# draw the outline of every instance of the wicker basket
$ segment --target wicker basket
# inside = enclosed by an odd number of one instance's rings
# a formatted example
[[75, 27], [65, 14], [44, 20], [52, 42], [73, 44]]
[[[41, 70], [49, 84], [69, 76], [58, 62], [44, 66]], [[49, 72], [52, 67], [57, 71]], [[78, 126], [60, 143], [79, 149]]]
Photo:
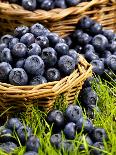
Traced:
[[64, 36], [71, 32], [75, 29], [75, 26], [80, 18], [84, 15], [87, 15], [100, 22], [104, 27], [109, 28], [116, 30], [116, 22], [115, 18], [116, 14], [116, 0], [93, 0], [89, 2], [84, 2], [79, 4], [75, 7], [71, 7], [66, 9], [55, 9], [48, 11], [41, 10], [37, 10], [33, 12], [25, 10], [20, 6], [15, 4], [9, 4], [7, 0], [0, 0], [0, 30], [1, 32], [0, 33], [5, 32], [3, 33], [9, 32], [14, 30], [14, 28], [21, 24], [30, 25], [33, 23], [39, 22], [47, 26], [50, 30], [55, 32], [61, 35], [62, 36]]

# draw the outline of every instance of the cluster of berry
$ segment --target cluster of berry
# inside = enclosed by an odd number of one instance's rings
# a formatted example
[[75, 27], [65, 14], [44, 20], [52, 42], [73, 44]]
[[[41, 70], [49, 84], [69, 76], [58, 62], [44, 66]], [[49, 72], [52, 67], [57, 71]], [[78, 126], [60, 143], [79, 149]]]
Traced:
[[[112, 76], [113, 80], [115, 78], [114, 73], [116, 73], [116, 33], [113, 32], [113, 30], [109, 30], [103, 29], [102, 25], [98, 23], [86, 16], [87, 17], [82, 18], [77, 25], [75, 32], [73, 33], [69, 36], [65, 38], [66, 43], [68, 44], [70, 48], [73, 48], [78, 52], [84, 55], [85, 58], [91, 63], [93, 67], [93, 71], [97, 74], [106, 78], [106, 73], [111, 76]], [[111, 71], [112, 69], [112, 73]]]
[[90, 1], [88, 0], [9, 0], [10, 3], [14, 3], [22, 5], [24, 8], [24, 9], [32, 11], [37, 10], [35, 9], [39, 9], [48, 10], [46, 11], [56, 8], [62, 8], [64, 9], [70, 7], [75, 6], [80, 3], [83, 2]]
[[78, 53], [74, 50], [69, 48], [64, 39], [60, 38], [57, 34], [53, 33], [52, 33], [42, 25], [37, 23], [37, 24], [32, 25], [30, 28], [26, 26], [20, 26], [15, 29], [14, 34], [13, 36], [8, 34], [1, 37], [0, 42], [0, 81], [3, 82], [9, 83], [13, 85], [35, 85], [59, 80], [63, 77], [71, 74], [74, 70], [78, 61], [79, 57]]

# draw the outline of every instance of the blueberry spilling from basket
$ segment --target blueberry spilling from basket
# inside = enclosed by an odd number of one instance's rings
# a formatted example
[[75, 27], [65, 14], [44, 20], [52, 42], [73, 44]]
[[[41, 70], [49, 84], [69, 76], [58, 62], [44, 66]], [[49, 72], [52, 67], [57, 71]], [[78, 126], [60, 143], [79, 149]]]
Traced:
[[98, 23], [86, 16], [85, 15], [77, 24], [76, 29], [72, 34], [65, 38], [66, 43], [70, 46], [69, 47], [74, 49], [79, 53], [83, 54], [87, 61], [92, 64], [94, 72], [102, 77], [109, 79], [109, 76], [113, 78], [111, 79], [116, 79], [116, 75], [115, 77], [116, 71], [116, 33], [113, 32], [113, 30], [107, 30], [103, 28], [101, 24]]
[[34, 85], [41, 84], [49, 82], [58, 81], [62, 78], [66, 76], [71, 74], [75, 69], [77, 64], [78, 64], [79, 56], [77, 52], [73, 49], [70, 49], [68, 45], [66, 44], [65, 40], [60, 37], [55, 33], [52, 33], [46, 28], [42, 25], [38, 23], [33, 25], [30, 28], [26, 26], [21, 26], [17, 27], [14, 31], [14, 34], [12, 35], [7, 34], [1, 37], [0, 42], [0, 82], [11, 83], [9, 84], [21, 86], [22, 85]]
[[62, 8], [64, 9], [70, 7], [75, 6], [80, 3], [82, 2], [86, 2], [90, 0], [9, 0], [10, 3], [14, 3], [22, 5], [24, 8], [24, 9], [28, 10], [33, 11], [37, 9], [48, 10], [46, 11], [56, 8]]

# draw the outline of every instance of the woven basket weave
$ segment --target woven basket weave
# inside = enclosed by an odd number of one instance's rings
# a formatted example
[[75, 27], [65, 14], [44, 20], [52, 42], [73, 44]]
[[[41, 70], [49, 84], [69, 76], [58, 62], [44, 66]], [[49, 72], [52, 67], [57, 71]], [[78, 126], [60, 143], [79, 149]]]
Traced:
[[71, 32], [75, 29], [75, 26], [80, 18], [84, 15], [87, 15], [103, 24], [103, 26], [110, 29], [110, 28], [116, 30], [116, 22], [115, 18], [116, 14], [116, 0], [93, 0], [89, 2], [83, 2], [74, 7], [72, 7], [65, 9], [55, 9], [48, 11], [41, 10], [37, 10], [33, 12], [25, 10], [21, 6], [14, 4], [9, 4], [7, 0], [0, 0], [0, 33], [5, 32], [3, 33], [9, 32], [14, 30], [14, 28], [18, 26], [23, 24], [28, 26], [33, 24], [34, 23], [39, 22], [43, 24], [52, 31], [53, 31], [61, 35], [62, 36], [64, 36]]

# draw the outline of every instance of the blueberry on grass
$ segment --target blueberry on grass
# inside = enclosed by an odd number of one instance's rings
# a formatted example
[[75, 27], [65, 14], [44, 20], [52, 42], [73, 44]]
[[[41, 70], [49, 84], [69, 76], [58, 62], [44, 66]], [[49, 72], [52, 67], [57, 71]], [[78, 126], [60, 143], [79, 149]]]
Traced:
[[103, 61], [99, 60], [93, 60], [91, 61], [92, 67], [93, 72], [99, 75], [102, 75], [104, 71], [104, 65]]
[[12, 35], [7, 34], [3, 36], [2, 36], [0, 40], [0, 43], [4, 43], [4, 44], [8, 45], [10, 41], [13, 37]]
[[59, 81], [61, 78], [61, 76], [59, 70], [55, 68], [49, 68], [46, 72], [46, 77], [47, 81], [51, 82], [55, 81]]
[[37, 155], [39, 154], [33, 151], [29, 151], [29, 152], [24, 153], [24, 155]]
[[16, 68], [12, 69], [9, 75], [9, 82], [13, 85], [19, 85], [17, 86], [27, 85], [28, 81], [28, 76], [24, 69], [20, 68]]
[[106, 50], [106, 49], [108, 46], [108, 39], [104, 36], [101, 34], [97, 34], [99, 35], [94, 36], [92, 40], [92, 44], [97, 51], [102, 51]]
[[93, 20], [87, 16], [86, 16], [82, 18], [81, 18], [79, 22], [79, 26], [83, 29], [86, 29], [84, 30], [91, 28], [89, 27], [93, 24]]
[[76, 123], [82, 116], [82, 110], [79, 106], [75, 105], [72, 105], [72, 104], [68, 106], [65, 112], [65, 116], [68, 122], [72, 122]]
[[17, 38], [12, 38], [9, 43], [9, 49], [11, 49], [12, 50], [14, 46], [18, 43], [19, 43], [19, 39]]
[[63, 9], [67, 8], [67, 6], [65, 0], [55, 0], [54, 4], [55, 6], [55, 8], [63, 8]]
[[108, 46], [108, 51], [109, 49], [112, 53], [116, 51], [116, 40], [114, 41], [112, 41]]
[[58, 62], [58, 66], [60, 71], [65, 75], [70, 75], [74, 70], [76, 65], [74, 59], [71, 57], [67, 55], [65, 55], [61, 57], [60, 58]]
[[20, 37], [29, 32], [29, 28], [27, 26], [21, 25], [23, 26], [19, 26], [14, 30], [14, 34], [15, 36], [20, 38]]
[[47, 83], [47, 79], [46, 81], [45, 77], [41, 76], [37, 76], [33, 77], [31, 81], [28, 83], [31, 85], [37, 85], [45, 83]]
[[26, 71], [28, 73], [32, 75], [42, 75], [44, 72], [44, 63], [42, 59], [38, 56], [36, 55], [31, 55], [33, 56], [29, 56], [25, 61], [24, 68]]
[[97, 54], [90, 51], [87, 51], [84, 55], [88, 62], [90, 62], [94, 60], [98, 60], [99, 58], [99, 56]]
[[26, 56], [27, 48], [25, 44], [21, 43], [16, 43], [18, 44], [14, 45], [12, 51], [11, 51], [13, 56], [17, 58], [24, 58]]
[[16, 63], [15, 67], [18, 68], [23, 68], [24, 67], [25, 59], [19, 59]]
[[113, 39], [114, 35], [115, 35], [113, 30], [108, 30], [104, 29], [103, 28], [102, 33], [109, 41]]
[[35, 41], [42, 49], [45, 48], [49, 47], [49, 41], [47, 37], [45, 36], [38, 36]]
[[44, 0], [41, 4], [40, 8], [47, 11], [53, 9], [54, 8], [54, 4], [53, 1], [49, 0]]
[[12, 137], [12, 131], [10, 129], [4, 128], [0, 131], [0, 143], [2, 143], [11, 141]]
[[111, 68], [115, 73], [116, 71], [116, 55], [112, 55], [110, 56], [106, 59], [106, 63], [109, 68]]
[[55, 148], [59, 148], [60, 146], [60, 144], [62, 140], [62, 135], [58, 133], [59, 134], [55, 134], [51, 135], [50, 139], [51, 145], [55, 147]]
[[14, 151], [17, 147], [17, 145], [15, 143], [11, 142], [7, 142], [0, 145], [0, 150], [1, 150], [9, 154], [10, 153]]
[[98, 34], [102, 33], [102, 25], [98, 23], [94, 22], [95, 23], [91, 25], [90, 30], [91, 34]]
[[36, 43], [34, 43], [32, 44], [28, 47], [27, 55], [29, 56], [34, 55], [40, 55], [41, 53], [41, 47]]
[[40, 142], [38, 138], [34, 136], [30, 136], [27, 141], [26, 144], [26, 150], [27, 152], [30, 151], [38, 152], [40, 146]]
[[85, 81], [83, 87], [84, 88], [91, 87], [93, 82], [94, 82], [94, 77], [88, 77]]
[[65, 140], [61, 142], [60, 145], [60, 149], [63, 151], [68, 152], [72, 152], [74, 149], [74, 144], [71, 142], [67, 140]]
[[10, 64], [6, 62], [2, 62], [1, 64], [0, 62], [0, 81], [6, 81], [8, 78], [8, 76], [10, 72], [12, 69], [11, 65]]
[[66, 4], [70, 7], [71, 6], [75, 6], [82, 1], [80, 0], [66, 0]]
[[35, 37], [37, 37], [41, 35], [43, 35], [44, 26], [38, 23], [37, 23], [33, 25], [32, 25], [30, 29], [31, 33], [34, 34]]
[[33, 43], [35, 42], [35, 38], [33, 34], [31, 33], [27, 33], [25, 34], [20, 38], [20, 42], [25, 44], [25, 45], [29, 46]]
[[69, 54], [67, 54], [75, 60], [75, 64], [77, 65], [79, 61], [79, 55], [74, 49], [70, 49], [69, 52]]
[[1, 43], [0, 46], [0, 52], [5, 48], [7, 48], [7, 45], [5, 43]]
[[22, 5], [24, 8], [25, 9], [30, 11], [34, 11], [36, 9], [37, 5], [37, 4], [36, 0], [22, 0]]
[[11, 118], [7, 121], [6, 126], [7, 128], [13, 131], [13, 130], [17, 130], [18, 128], [22, 126], [22, 124], [18, 118]]
[[44, 48], [42, 51], [41, 57], [43, 60], [47, 68], [48, 67], [52, 67], [56, 64], [57, 60], [57, 54], [55, 50], [53, 48], [49, 47], [48, 48]]
[[104, 150], [104, 144], [101, 142], [97, 142], [93, 144], [94, 149], [93, 147], [90, 151], [90, 155], [101, 155], [103, 150]]
[[55, 49], [58, 55], [67, 55], [69, 51], [69, 46], [67, 44], [63, 43], [58, 43], [57, 45], [56, 43]]
[[58, 35], [59, 34], [53, 33], [49, 33], [47, 37], [48, 37], [50, 46], [53, 47], [59, 42], [60, 38]]
[[30, 136], [32, 136], [33, 133], [32, 132], [31, 128], [30, 128], [26, 126], [22, 126], [18, 128], [17, 133], [18, 136], [20, 141], [21, 141], [22, 145], [24, 145], [27, 140]]
[[5, 62], [12, 63], [12, 57], [10, 49], [6, 48], [4, 48], [0, 53], [0, 62]]
[[75, 139], [76, 133], [76, 127], [75, 123], [71, 122], [67, 124], [66, 124], [64, 128], [64, 134], [66, 138], [66, 139], [70, 139], [71, 140]]
[[93, 125], [90, 119], [85, 119], [81, 117], [76, 123], [76, 128], [77, 132], [81, 132], [82, 129], [84, 133], [91, 133], [93, 129]]

